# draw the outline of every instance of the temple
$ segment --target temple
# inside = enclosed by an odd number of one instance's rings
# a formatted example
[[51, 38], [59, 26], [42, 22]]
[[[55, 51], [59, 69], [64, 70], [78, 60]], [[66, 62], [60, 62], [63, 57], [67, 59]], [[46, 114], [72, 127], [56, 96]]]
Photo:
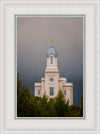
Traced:
[[43, 78], [41, 78], [41, 83], [35, 83], [35, 96], [43, 97], [44, 93], [46, 94], [48, 98], [53, 98], [57, 96], [59, 90], [60, 88], [63, 92], [65, 97], [65, 101], [69, 100], [69, 105], [72, 105], [73, 103], [73, 83], [71, 83], [67, 82], [67, 79], [59, 76], [59, 71], [57, 63], [57, 59], [58, 55], [56, 49], [54, 47], [53, 43], [53, 39], [51, 39], [51, 44], [49, 49], [48, 49], [46, 57], [47, 57], [47, 63], [45, 71], [45, 77]]

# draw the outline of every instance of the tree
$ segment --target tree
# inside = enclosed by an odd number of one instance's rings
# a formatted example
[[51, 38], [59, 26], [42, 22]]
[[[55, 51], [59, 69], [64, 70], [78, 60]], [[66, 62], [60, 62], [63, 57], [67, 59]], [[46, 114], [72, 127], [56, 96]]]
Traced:
[[70, 105], [69, 109], [70, 111], [70, 116], [73, 117], [80, 117], [80, 106], [73, 104], [75, 105]]
[[56, 96], [56, 101], [55, 106], [58, 118], [59, 117], [64, 117], [66, 111], [66, 107], [65, 98], [63, 93], [60, 89], [58, 92], [57, 98]]
[[81, 106], [75, 105], [73, 105], [69, 106], [69, 99], [66, 103], [65, 100], [65, 98], [63, 93], [62, 90], [58, 90], [60, 91], [58, 92], [57, 97], [50, 99], [49, 100], [47, 96], [46, 95], [45, 93], [42, 98], [40, 97], [33, 96], [33, 94], [30, 94], [30, 89], [28, 85], [22, 85], [22, 83], [20, 79], [20, 75], [18, 73], [17, 78], [17, 116], [20, 117], [78, 117], [83, 116], [83, 95], [81, 98]]
[[64, 112], [65, 117], [70, 117], [71, 112], [70, 114], [69, 104], [69, 101], [68, 99], [65, 105], [66, 106], [65, 113]]
[[17, 110], [18, 114], [21, 114], [19, 115], [23, 117], [24, 115], [25, 117], [28, 116], [29, 112], [29, 107], [30, 109], [29, 105], [30, 93], [29, 92], [30, 90], [28, 86], [26, 85], [24, 86], [23, 84], [22, 90], [18, 93], [17, 98]]
[[40, 117], [47, 117], [47, 101], [48, 99], [46, 95], [44, 94], [42, 98], [40, 98], [37, 102], [37, 116]]
[[29, 90], [30, 92], [30, 87], [29, 89], [28, 85], [22, 85], [22, 83], [20, 79], [19, 80], [20, 75], [18, 73], [17, 78], [17, 116], [20, 117], [29, 117], [34, 116], [34, 108], [33, 110], [34, 106], [33, 103], [34, 105], [33, 101], [34, 103], [34, 96], [30, 94]]
[[55, 107], [55, 99], [52, 99], [52, 98], [48, 101], [47, 106], [47, 117], [56, 117], [57, 115], [57, 113]]
[[17, 92], [18, 94], [21, 90], [22, 83], [20, 79], [20, 74], [18, 72], [17, 77]]

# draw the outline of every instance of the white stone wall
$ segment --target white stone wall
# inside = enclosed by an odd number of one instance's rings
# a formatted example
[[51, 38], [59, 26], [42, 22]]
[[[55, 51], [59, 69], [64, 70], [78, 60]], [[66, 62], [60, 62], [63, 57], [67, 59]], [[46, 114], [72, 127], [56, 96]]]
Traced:
[[[57, 96], [59, 90], [60, 88], [63, 92], [63, 94], [65, 89], [66, 91], [66, 95], [64, 95], [67, 102], [68, 99], [69, 101], [69, 105], [72, 105], [73, 103], [73, 84], [71, 83], [67, 83], [67, 79], [65, 78], [60, 78], [59, 75], [59, 71], [57, 65], [57, 57], [56, 57], [52, 55], [51, 54], [48, 58], [47, 56], [47, 64], [45, 72], [45, 77], [43, 78], [41, 78], [41, 83], [35, 83], [35, 96], [38, 96], [38, 90], [40, 90], [40, 94], [39, 97], [43, 97], [43, 95], [45, 92], [48, 97], [49, 98], [53, 98]], [[50, 87], [53, 87], [54, 88], [54, 92], [53, 96], [50, 96]], [[53, 56], [53, 64], [51, 64], [51, 56]], [[52, 82], [50, 82], [50, 78], [53, 78], [54, 81]]]
[[69, 101], [69, 105], [72, 105], [73, 103], [73, 86], [71, 82], [70, 85], [67, 85], [67, 82], [65, 87], [64, 85], [62, 88], [63, 90], [63, 94], [65, 89], [66, 91], [66, 95], [64, 95], [65, 97], [66, 103], [68, 99]]
[[[49, 98], [53, 98], [57, 95], [58, 91], [58, 83], [59, 73], [45, 73], [45, 86], [46, 94]], [[50, 96], [50, 87], [54, 87], [54, 95], [52, 96]], [[50, 82], [50, 78], [53, 78], [54, 81], [52, 82]]]
[[[41, 97], [41, 83], [35, 83], [35, 96], [37, 96]], [[38, 91], [40, 91], [40, 95], [38, 95]]]
[[[57, 57], [56, 57], [52, 55], [51, 55], [47, 57], [47, 67], [46, 68], [56, 67], [57, 69]], [[53, 57], [53, 64], [51, 64], [51, 57]]]
[[41, 80], [41, 96], [42, 98], [45, 92], [45, 78], [44, 78], [42, 79]]

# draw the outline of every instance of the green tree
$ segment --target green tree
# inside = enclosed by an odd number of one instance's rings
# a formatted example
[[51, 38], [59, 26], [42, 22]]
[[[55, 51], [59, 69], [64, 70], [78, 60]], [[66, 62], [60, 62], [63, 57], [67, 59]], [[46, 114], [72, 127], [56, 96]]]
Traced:
[[66, 107], [65, 98], [63, 93], [60, 89], [58, 92], [57, 98], [56, 96], [56, 101], [55, 106], [58, 118], [59, 117], [64, 117], [65, 116], [65, 112], [68, 112], [66, 111]]
[[37, 101], [37, 116], [42, 117], [47, 117], [47, 101], [48, 99], [46, 95], [44, 94], [42, 98]]
[[52, 99], [52, 98], [48, 101], [47, 106], [47, 116], [50, 117], [56, 117], [57, 115], [57, 113], [55, 107], [55, 99]]
[[18, 73], [17, 78], [17, 116], [20, 117], [78, 117], [83, 116], [83, 95], [81, 98], [81, 106], [75, 105], [73, 105], [69, 106], [69, 99], [66, 103], [65, 100], [65, 98], [63, 93], [62, 90], [59, 90], [58, 95], [57, 93], [57, 97], [50, 99], [49, 100], [47, 96], [46, 95], [45, 93], [42, 98], [40, 97], [36, 97], [31, 94], [30, 93], [30, 89], [28, 85], [22, 85], [22, 83], [20, 79], [20, 75]]
[[69, 109], [70, 111], [70, 116], [73, 117], [80, 117], [80, 106], [73, 104], [75, 105], [70, 105]]
[[30, 94], [30, 87], [29, 89], [28, 85], [22, 85], [22, 83], [20, 79], [20, 75], [18, 73], [17, 78], [17, 116], [20, 117], [30, 117], [35, 115], [34, 112], [35, 114], [34, 101], [34, 96]]
[[66, 108], [64, 114], [65, 117], [70, 117], [71, 112], [70, 114], [69, 104], [69, 101], [68, 99], [65, 105]]
[[30, 91], [29, 87], [26, 85], [24, 86], [23, 84], [22, 90], [18, 93], [17, 100], [17, 109], [18, 115], [21, 114], [19, 115], [23, 117], [24, 115], [25, 117], [28, 116], [29, 112], [29, 104], [28, 106], [29, 101], [28, 103], [30, 96], [29, 90]]
[[20, 79], [20, 74], [18, 72], [17, 77], [17, 92], [18, 94], [21, 90], [22, 83]]

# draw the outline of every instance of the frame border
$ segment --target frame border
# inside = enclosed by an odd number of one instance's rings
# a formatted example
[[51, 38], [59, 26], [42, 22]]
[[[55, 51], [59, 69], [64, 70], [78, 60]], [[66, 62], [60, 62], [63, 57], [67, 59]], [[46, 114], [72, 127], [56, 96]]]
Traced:
[[[32, 133], [49, 133], [47, 134], [54, 133], [65, 133], [76, 134], [74, 133], [83, 134], [89, 134], [87, 133], [95, 134], [99, 134], [100, 132], [100, 90], [100, 54], [100, 37], [99, 39], [100, 33], [100, 15], [99, 17], [100, 9], [100, 1], [98, 0], [75, 0], [77, 1], [71, 0], [62, 0], [62, 2], [58, 0], [53, 1], [47, 0], [49, 1], [42, 0], [44, 1], [28, 0], [30, 1], [25, 0], [21, 1], [17, 0], [11, 1], [13, 0], [1, 0], [0, 3], [0, 14], [1, 18], [0, 23], [0, 34], [1, 39], [0, 48], [1, 51], [0, 58], [1, 63], [0, 68], [1, 66], [0, 71], [1, 76], [0, 79], [0, 89], [1, 87], [0, 94], [0, 109], [1, 107], [0, 114], [0, 134], [13, 134]], [[44, 4], [46, 3], [47, 4], [55, 3], [54, 4], [66, 3], [64, 4], [70, 3], [71, 5], [76, 4], [82, 5], [83, 3], [87, 5], [88, 6], [93, 5], [91, 6], [95, 6], [95, 30], [94, 32], [96, 37], [95, 38], [95, 56], [95, 69], [96, 74], [95, 75], [96, 96], [93, 98], [97, 99], [95, 100], [96, 104], [95, 108], [95, 123], [93, 127], [94, 128], [80, 129], [75, 129], [69, 130], [61, 128], [60, 130], [55, 128], [56, 129], [50, 129], [46, 128], [44, 129], [46, 130], [38, 128], [40, 129], [35, 128], [30, 130], [27, 129], [23, 130], [19, 128], [19, 129], [10, 129], [5, 126], [4, 121], [4, 113], [2, 113], [6, 111], [4, 111], [3, 100], [4, 100], [3, 96], [4, 96], [3, 90], [4, 84], [3, 86], [4, 80], [4, 58], [4, 54], [3, 39], [4, 35], [3, 14], [5, 11], [5, 7], [3, 7], [8, 5], [6, 4], [12, 5], [10, 4], [14, 5], [19, 4], [17, 3], [21, 4], [25, 2], [26, 3]]]

